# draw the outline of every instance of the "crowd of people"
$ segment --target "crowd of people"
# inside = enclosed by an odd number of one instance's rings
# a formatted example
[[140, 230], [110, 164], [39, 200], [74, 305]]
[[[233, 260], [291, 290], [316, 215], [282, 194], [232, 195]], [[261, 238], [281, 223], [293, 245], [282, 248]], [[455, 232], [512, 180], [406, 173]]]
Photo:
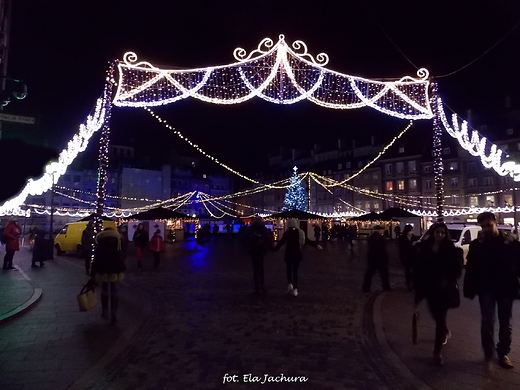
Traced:
[[[485, 362], [489, 365], [496, 354], [500, 366], [507, 369], [514, 367], [509, 357], [512, 339], [512, 308], [514, 300], [520, 298], [520, 243], [515, 236], [499, 230], [495, 214], [484, 211], [477, 219], [481, 229], [477, 239], [470, 242], [463, 285], [463, 296], [470, 299], [478, 298], [481, 314], [481, 340]], [[413, 292], [413, 313], [417, 316], [420, 302], [425, 300], [436, 326], [433, 349], [433, 362], [437, 365], [443, 365], [442, 349], [452, 335], [448, 327], [448, 310], [458, 308], [461, 302], [459, 283], [464, 266], [463, 251], [453, 244], [446, 224], [435, 222], [421, 238], [414, 236], [412, 226], [407, 225], [395, 232], [398, 238], [400, 259], [403, 267], [407, 291]], [[285, 247], [284, 261], [286, 265], [287, 293], [295, 297], [299, 295], [298, 273], [303, 257], [302, 246], [308, 245], [320, 250], [335, 232], [353, 247], [353, 240], [357, 232], [353, 226], [333, 227], [330, 231], [326, 224], [313, 225], [314, 241], [309, 240], [296, 219], [288, 219], [284, 234], [275, 242], [273, 232], [266, 227], [262, 218], [256, 216], [249, 226], [241, 230], [241, 241], [251, 259], [255, 294], [266, 293], [264, 274], [264, 258], [269, 251], [275, 252]], [[124, 279], [129, 242], [127, 226], [123, 225], [116, 229], [107, 227], [95, 235], [94, 222], [90, 221], [83, 232], [81, 241], [86, 273], [101, 287], [102, 317], [116, 324], [119, 298], [117, 283]], [[362, 286], [364, 292], [370, 292], [374, 274], [379, 273], [384, 291], [391, 291], [388, 268], [389, 258], [384, 228], [376, 225], [367, 242], [366, 268]], [[161, 254], [164, 250], [164, 239], [159, 228], [150, 236], [143, 223], [139, 223], [132, 237], [135, 247], [137, 269], [143, 272], [143, 256], [148, 249], [153, 254], [153, 267], [156, 271], [160, 266]], [[13, 217], [7, 224], [0, 235], [5, 251], [3, 270], [17, 270], [13, 265], [14, 254], [20, 249], [19, 240], [23, 231]], [[43, 267], [49, 242], [45, 238], [45, 231], [36, 230], [30, 231], [30, 245], [33, 252], [32, 267]], [[200, 238], [218, 234], [218, 228], [211, 231], [208, 224], [200, 228]], [[494, 340], [495, 313], [498, 313], [499, 329], [497, 346]]]

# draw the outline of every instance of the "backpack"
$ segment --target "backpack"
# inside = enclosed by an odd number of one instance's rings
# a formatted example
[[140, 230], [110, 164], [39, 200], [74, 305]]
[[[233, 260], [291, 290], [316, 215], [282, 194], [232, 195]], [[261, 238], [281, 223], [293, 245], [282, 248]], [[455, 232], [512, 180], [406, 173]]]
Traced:
[[249, 239], [249, 250], [253, 252], [261, 252], [265, 251], [266, 246], [265, 243], [264, 238], [262, 233], [255, 232], [252, 228]]

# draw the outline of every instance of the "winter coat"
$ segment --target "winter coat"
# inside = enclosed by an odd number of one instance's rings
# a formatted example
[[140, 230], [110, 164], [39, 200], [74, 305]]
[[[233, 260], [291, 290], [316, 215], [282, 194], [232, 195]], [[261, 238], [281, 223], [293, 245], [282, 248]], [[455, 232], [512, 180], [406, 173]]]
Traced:
[[162, 237], [159, 233], [155, 233], [150, 242], [150, 244], [149, 249], [153, 252], [162, 252], [164, 249], [164, 241]]
[[85, 258], [86, 257], [91, 255], [91, 251], [95, 242], [95, 238], [94, 229], [88, 227], [83, 230], [82, 234], [81, 243], [82, 254]]
[[273, 248], [273, 237], [271, 231], [263, 225], [253, 225], [248, 227], [244, 234], [244, 244], [246, 249], [250, 255], [254, 256], [265, 255], [269, 250]]
[[369, 263], [382, 264], [387, 264], [388, 260], [388, 254], [386, 248], [386, 241], [382, 235], [375, 231], [368, 239], [367, 245], [368, 249], [367, 254], [367, 259]]
[[422, 242], [417, 246], [417, 250], [415, 258], [413, 262], [413, 282], [415, 293], [415, 302], [417, 303], [426, 298], [431, 302], [433, 301], [441, 303], [446, 302], [447, 296], [448, 288], [455, 285], [462, 274], [463, 260], [463, 252], [461, 248], [457, 248], [450, 242], [440, 248], [438, 252], [434, 252], [429, 242]]
[[147, 231], [144, 229], [140, 230], [138, 229], [134, 231], [133, 240], [136, 246], [144, 248], [148, 245], [149, 240], [149, 236]]
[[274, 252], [278, 250], [286, 243], [285, 262], [299, 262], [303, 260], [302, 252], [301, 248], [304, 244], [308, 244], [314, 247], [317, 247], [317, 244], [307, 238], [302, 230], [298, 228], [290, 227], [283, 235], [281, 239], [274, 248]]
[[466, 272], [464, 282], [464, 296], [471, 299], [482, 293], [491, 292], [497, 293], [516, 298], [520, 287], [519, 281], [520, 271], [520, 243], [514, 239], [511, 235], [501, 232], [497, 236], [491, 237], [486, 237], [482, 234], [470, 243], [469, 250], [467, 257]]
[[21, 228], [13, 221], [9, 221], [5, 227], [3, 233], [6, 239], [6, 251], [19, 251], [19, 238], [22, 232]]
[[47, 232], [43, 230], [37, 230], [35, 237], [34, 244], [32, 262], [44, 262], [49, 258], [49, 254], [52, 250], [49, 241], [45, 239], [46, 234]]
[[92, 274], [104, 275], [105, 274], [119, 274], [125, 271], [126, 268], [122, 256], [120, 242], [120, 236], [117, 231], [110, 229], [106, 229], [96, 235], [96, 239], [97, 245], [94, 253], [94, 257], [92, 265]]
[[417, 250], [413, 245], [414, 241], [416, 241], [414, 235], [409, 240], [406, 235], [402, 235], [399, 239], [399, 249], [401, 264], [405, 267], [412, 267], [415, 257]]

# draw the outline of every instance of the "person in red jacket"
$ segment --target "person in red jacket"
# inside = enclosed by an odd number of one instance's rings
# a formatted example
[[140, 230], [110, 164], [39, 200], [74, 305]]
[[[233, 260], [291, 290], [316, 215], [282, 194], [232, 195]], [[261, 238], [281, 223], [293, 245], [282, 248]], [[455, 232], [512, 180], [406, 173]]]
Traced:
[[154, 269], [158, 269], [160, 260], [160, 254], [164, 249], [164, 242], [160, 229], [157, 229], [150, 241], [149, 248], [152, 253], [153, 253], [154, 259]]
[[11, 219], [7, 224], [4, 229], [3, 236], [3, 241], [5, 241], [5, 245], [6, 251], [3, 264], [3, 270], [17, 270], [13, 266], [13, 259], [15, 251], [19, 251], [19, 237], [21, 236], [22, 230], [18, 224], [16, 219]]

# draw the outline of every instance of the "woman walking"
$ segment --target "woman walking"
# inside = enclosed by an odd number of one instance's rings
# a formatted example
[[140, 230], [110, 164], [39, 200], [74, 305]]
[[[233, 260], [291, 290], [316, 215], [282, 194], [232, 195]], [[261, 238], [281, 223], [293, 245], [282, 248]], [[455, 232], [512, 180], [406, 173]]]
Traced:
[[301, 248], [306, 243], [321, 250], [323, 248], [314, 242], [310, 241], [302, 230], [298, 228], [298, 219], [288, 219], [288, 228], [277, 245], [273, 249], [275, 252], [285, 244], [286, 244], [285, 258], [287, 279], [288, 285], [287, 293], [291, 294], [296, 297], [298, 294], [298, 270], [300, 262], [303, 260]]
[[443, 223], [437, 223], [430, 227], [426, 240], [418, 245], [418, 255], [414, 265], [413, 272], [415, 295], [415, 301], [414, 312], [417, 313], [419, 301], [426, 298], [430, 312], [436, 323], [436, 328], [433, 355], [434, 364], [443, 365], [443, 359], [441, 353], [442, 346], [446, 344], [451, 335], [447, 327], [447, 314], [448, 308], [454, 308], [460, 306], [460, 297], [458, 289], [457, 280], [461, 275], [462, 271], [463, 257], [462, 249], [455, 247], [449, 236], [447, 226]]
[[117, 286], [117, 282], [124, 280], [124, 272], [126, 268], [122, 257], [120, 235], [113, 227], [108, 227], [96, 235], [96, 240], [97, 244], [92, 265], [92, 274], [95, 281], [101, 284], [102, 292], [101, 291], [102, 314], [103, 318], [108, 319], [109, 303], [110, 300], [110, 307], [111, 321], [114, 325], [117, 321], [117, 312], [119, 299]]
[[148, 232], [144, 229], [144, 225], [141, 223], [139, 223], [137, 228], [134, 233], [133, 240], [135, 244], [138, 268], [141, 272], [143, 270], [142, 261], [144, 251], [147, 246], [149, 241], [149, 237]]
[[154, 234], [151, 240], [150, 241], [150, 250], [153, 254], [154, 260], [154, 265], [153, 263], [154, 270], [157, 270], [159, 266], [160, 260], [160, 255], [161, 253], [164, 249], [164, 241], [162, 236], [161, 235], [161, 230], [157, 229]]

